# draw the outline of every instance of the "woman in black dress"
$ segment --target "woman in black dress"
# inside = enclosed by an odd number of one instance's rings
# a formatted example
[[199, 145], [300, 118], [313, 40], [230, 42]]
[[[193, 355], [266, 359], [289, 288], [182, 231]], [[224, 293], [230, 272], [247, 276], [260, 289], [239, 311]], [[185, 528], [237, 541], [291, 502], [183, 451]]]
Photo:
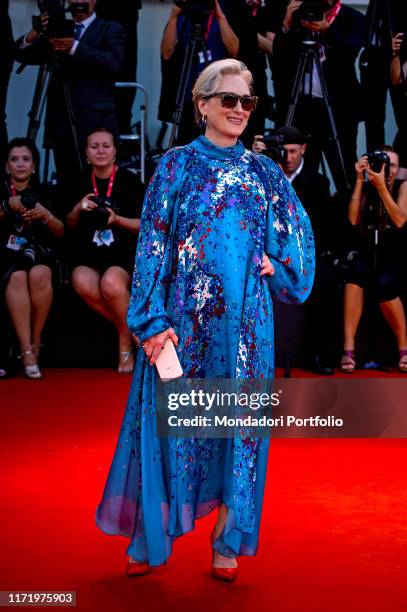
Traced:
[[44, 187], [39, 184], [35, 174], [39, 159], [38, 151], [33, 143], [27, 138], [16, 138], [10, 142], [7, 148], [6, 181], [1, 187], [0, 202], [0, 277], [6, 306], [20, 344], [20, 355], [26, 376], [32, 379], [42, 379], [42, 373], [38, 365], [41, 334], [49, 313], [53, 298], [52, 277], [52, 267], [55, 262], [56, 238], [62, 237], [64, 230], [63, 223], [53, 215], [50, 199]]
[[66, 217], [67, 227], [71, 232], [72, 243], [70, 255], [73, 264], [72, 283], [75, 290], [89, 306], [114, 324], [117, 330], [119, 339], [119, 354], [118, 373], [130, 373], [134, 366], [132, 337], [128, 328], [126, 320], [130, 294], [129, 289], [134, 262], [136, 243], [135, 235], [139, 232], [141, 208], [144, 192], [142, 185], [137, 177], [131, 171], [117, 166], [114, 135], [103, 127], [90, 133], [87, 139], [86, 154], [91, 171], [83, 177], [76, 199], [77, 203]]

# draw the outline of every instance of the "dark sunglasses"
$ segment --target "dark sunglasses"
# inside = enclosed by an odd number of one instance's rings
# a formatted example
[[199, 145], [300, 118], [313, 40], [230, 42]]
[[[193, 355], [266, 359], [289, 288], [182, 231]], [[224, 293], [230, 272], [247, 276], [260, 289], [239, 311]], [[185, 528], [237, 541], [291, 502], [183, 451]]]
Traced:
[[247, 95], [240, 96], [237, 94], [230, 92], [218, 92], [206, 96], [202, 99], [208, 99], [216, 97], [220, 98], [221, 104], [224, 108], [232, 109], [236, 107], [239, 101], [240, 101], [243, 110], [251, 112], [255, 109], [257, 104], [258, 98], [257, 96]]

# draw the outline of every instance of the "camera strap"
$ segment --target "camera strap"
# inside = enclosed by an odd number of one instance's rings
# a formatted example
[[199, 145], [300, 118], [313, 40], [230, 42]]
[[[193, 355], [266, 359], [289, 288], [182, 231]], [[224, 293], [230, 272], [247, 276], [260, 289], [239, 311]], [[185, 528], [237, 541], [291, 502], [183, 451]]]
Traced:
[[[112, 172], [109, 179], [108, 187], [106, 193], [106, 198], [110, 198], [112, 193], [113, 188], [116, 174], [117, 170], [117, 166], [115, 165], [114, 164]], [[93, 189], [95, 196], [99, 196], [99, 191], [96, 180], [96, 176], [94, 171], [92, 171], [92, 177], [91, 175]]]

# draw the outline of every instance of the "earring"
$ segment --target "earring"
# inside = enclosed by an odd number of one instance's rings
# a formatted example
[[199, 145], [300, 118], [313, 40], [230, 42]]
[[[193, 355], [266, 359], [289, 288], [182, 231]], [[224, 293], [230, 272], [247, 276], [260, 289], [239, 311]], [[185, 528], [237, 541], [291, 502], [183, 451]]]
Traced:
[[200, 123], [200, 127], [206, 127], [207, 123], [207, 116], [203, 114], [202, 115], [201, 121]]
[[89, 159], [90, 158], [86, 158], [87, 165], [88, 163], [90, 166], [91, 162]]
[[116, 156], [114, 156], [113, 160], [113, 164], [116, 160]]

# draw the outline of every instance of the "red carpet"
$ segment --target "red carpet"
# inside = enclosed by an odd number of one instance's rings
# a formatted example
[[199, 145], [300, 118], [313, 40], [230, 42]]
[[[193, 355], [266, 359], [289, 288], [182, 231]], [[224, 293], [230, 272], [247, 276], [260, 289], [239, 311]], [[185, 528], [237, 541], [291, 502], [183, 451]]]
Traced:
[[94, 517], [114, 448], [131, 378], [104, 370], [48, 370], [43, 381], [29, 381], [19, 378], [0, 383], [2, 413], [0, 454], [2, 502], [0, 508], [1, 551], [0, 590], [77, 590], [77, 610], [145, 612], [150, 610], [211, 611], [271, 611], [332, 612], [340, 611], [399, 612], [407, 610], [407, 509], [406, 442], [402, 440], [273, 440], [271, 446], [259, 555], [240, 560], [241, 577], [232, 585], [215, 582], [209, 575], [210, 556], [208, 538], [214, 516], [198, 521], [196, 531], [178, 540], [169, 565], [157, 569], [149, 576], [130, 580], [124, 576], [126, 539], [106, 536], [96, 529]]

